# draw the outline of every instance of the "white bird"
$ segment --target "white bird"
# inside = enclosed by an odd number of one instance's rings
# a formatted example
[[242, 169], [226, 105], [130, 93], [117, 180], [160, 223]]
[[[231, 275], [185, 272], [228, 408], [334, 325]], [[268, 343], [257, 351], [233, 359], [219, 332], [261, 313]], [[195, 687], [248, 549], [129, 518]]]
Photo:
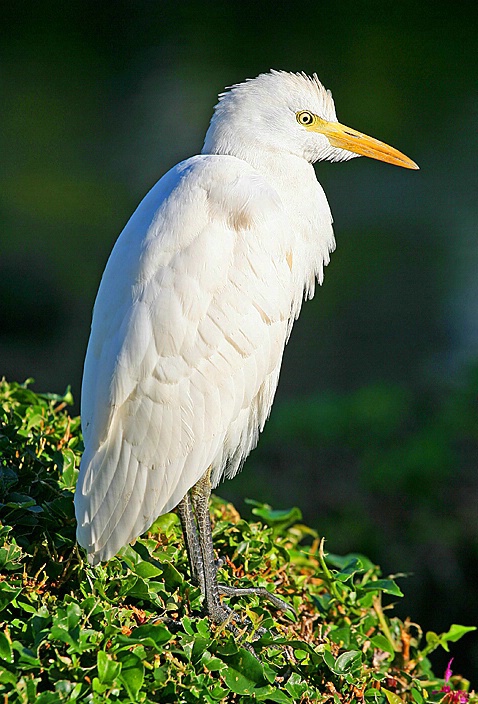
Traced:
[[[313, 296], [316, 279], [322, 284], [323, 270], [335, 245], [330, 208], [311, 164], [321, 160], [344, 161], [361, 154], [409, 168], [419, 168], [409, 158], [381, 142], [338, 123], [331, 94], [316, 77], [273, 70], [238, 85], [220, 95], [200, 154], [175, 165], [146, 195], [118, 238], [103, 274], [95, 305], [82, 385], [82, 423], [85, 446], [75, 498], [78, 542], [87, 550], [92, 565], [107, 559], [148, 529], [158, 516], [179, 507], [193, 577], [202, 588], [208, 613], [214, 622], [223, 622], [231, 612], [218, 597], [235, 591], [217, 584], [208, 505], [210, 490], [224, 477], [233, 477], [257, 442], [272, 406], [285, 345], [303, 300]], [[288, 607], [280, 599], [270, 597], [278, 608]]]

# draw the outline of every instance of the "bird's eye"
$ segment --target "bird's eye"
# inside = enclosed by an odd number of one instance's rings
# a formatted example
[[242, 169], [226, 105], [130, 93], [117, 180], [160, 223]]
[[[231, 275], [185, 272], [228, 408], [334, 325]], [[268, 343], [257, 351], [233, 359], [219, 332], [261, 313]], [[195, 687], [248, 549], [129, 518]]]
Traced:
[[300, 125], [307, 126], [312, 125], [315, 119], [313, 114], [307, 111], [301, 111], [296, 114], [296, 118]]

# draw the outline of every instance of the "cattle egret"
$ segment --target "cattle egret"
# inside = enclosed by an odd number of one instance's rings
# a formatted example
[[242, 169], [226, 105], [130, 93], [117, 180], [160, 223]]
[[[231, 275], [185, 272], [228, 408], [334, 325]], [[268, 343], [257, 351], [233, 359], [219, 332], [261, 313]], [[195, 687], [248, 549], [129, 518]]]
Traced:
[[[193, 579], [200, 585], [209, 617], [218, 624], [235, 615], [219, 596], [251, 592], [218, 585], [208, 505], [211, 490], [224, 477], [233, 477], [257, 442], [270, 411], [278, 381], [283, 351], [304, 298], [312, 298], [316, 279], [322, 284], [323, 270], [335, 245], [330, 208], [312, 166], [319, 160], [345, 161], [360, 154], [415, 170], [416, 164], [394, 148], [338, 123], [331, 94], [314, 75], [273, 71], [232, 87], [220, 96], [200, 154], [175, 165], [147, 194], [119, 236], [104, 271], [95, 304], [82, 385], [82, 423], [85, 446], [75, 498], [78, 543], [86, 548], [91, 565], [106, 560], [149, 528], [157, 517], [177, 507], [183, 528]], [[265, 589], [259, 591], [281, 609], [288, 606]]]

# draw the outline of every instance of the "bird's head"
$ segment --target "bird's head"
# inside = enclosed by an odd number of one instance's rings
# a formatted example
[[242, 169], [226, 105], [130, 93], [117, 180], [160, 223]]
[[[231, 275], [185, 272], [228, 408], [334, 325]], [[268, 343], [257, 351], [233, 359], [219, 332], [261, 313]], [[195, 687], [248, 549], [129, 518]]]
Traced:
[[337, 119], [332, 95], [320, 82], [315, 73], [311, 78], [303, 73], [291, 73], [274, 70], [236, 85], [220, 96], [205, 139], [203, 153], [230, 154], [247, 160], [251, 153], [265, 152], [288, 153], [305, 159], [311, 163], [321, 160], [342, 161], [363, 155], [415, 170], [418, 166], [402, 153], [380, 141], [340, 124]]

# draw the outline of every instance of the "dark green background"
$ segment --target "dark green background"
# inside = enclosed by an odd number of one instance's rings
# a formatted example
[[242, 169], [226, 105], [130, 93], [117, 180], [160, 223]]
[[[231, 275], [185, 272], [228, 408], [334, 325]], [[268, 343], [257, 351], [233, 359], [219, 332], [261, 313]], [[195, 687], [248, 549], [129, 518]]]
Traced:
[[[282, 506], [303, 505], [307, 520], [326, 533], [329, 550], [367, 551], [388, 570], [415, 572], [404, 587], [408, 594], [404, 609], [430, 629], [446, 629], [451, 621], [478, 622], [478, 566], [476, 376], [469, 372], [478, 356], [477, 99], [476, 2], [113, 2], [1, 3], [0, 261], [0, 372], [17, 381], [33, 375], [38, 390], [61, 391], [70, 383], [79, 400], [82, 363], [96, 288], [113, 242], [143, 195], [170, 166], [199, 150], [218, 93], [224, 86], [273, 68], [317, 73], [335, 97], [339, 119], [404, 151], [422, 167], [416, 173], [365, 159], [316, 166], [334, 215], [338, 247], [314, 301], [305, 306], [286, 353], [276, 405], [267, 436], [239, 478], [219, 490], [231, 498], [250, 496]], [[470, 637], [455, 653], [455, 667], [478, 681], [478, 636]], [[414, 451], [414, 473], [395, 446], [402, 444]], [[375, 457], [394, 444], [393, 463], [388, 452], [380, 473]], [[305, 442], [300, 425], [311, 425]], [[379, 475], [367, 479], [367, 466]]]

